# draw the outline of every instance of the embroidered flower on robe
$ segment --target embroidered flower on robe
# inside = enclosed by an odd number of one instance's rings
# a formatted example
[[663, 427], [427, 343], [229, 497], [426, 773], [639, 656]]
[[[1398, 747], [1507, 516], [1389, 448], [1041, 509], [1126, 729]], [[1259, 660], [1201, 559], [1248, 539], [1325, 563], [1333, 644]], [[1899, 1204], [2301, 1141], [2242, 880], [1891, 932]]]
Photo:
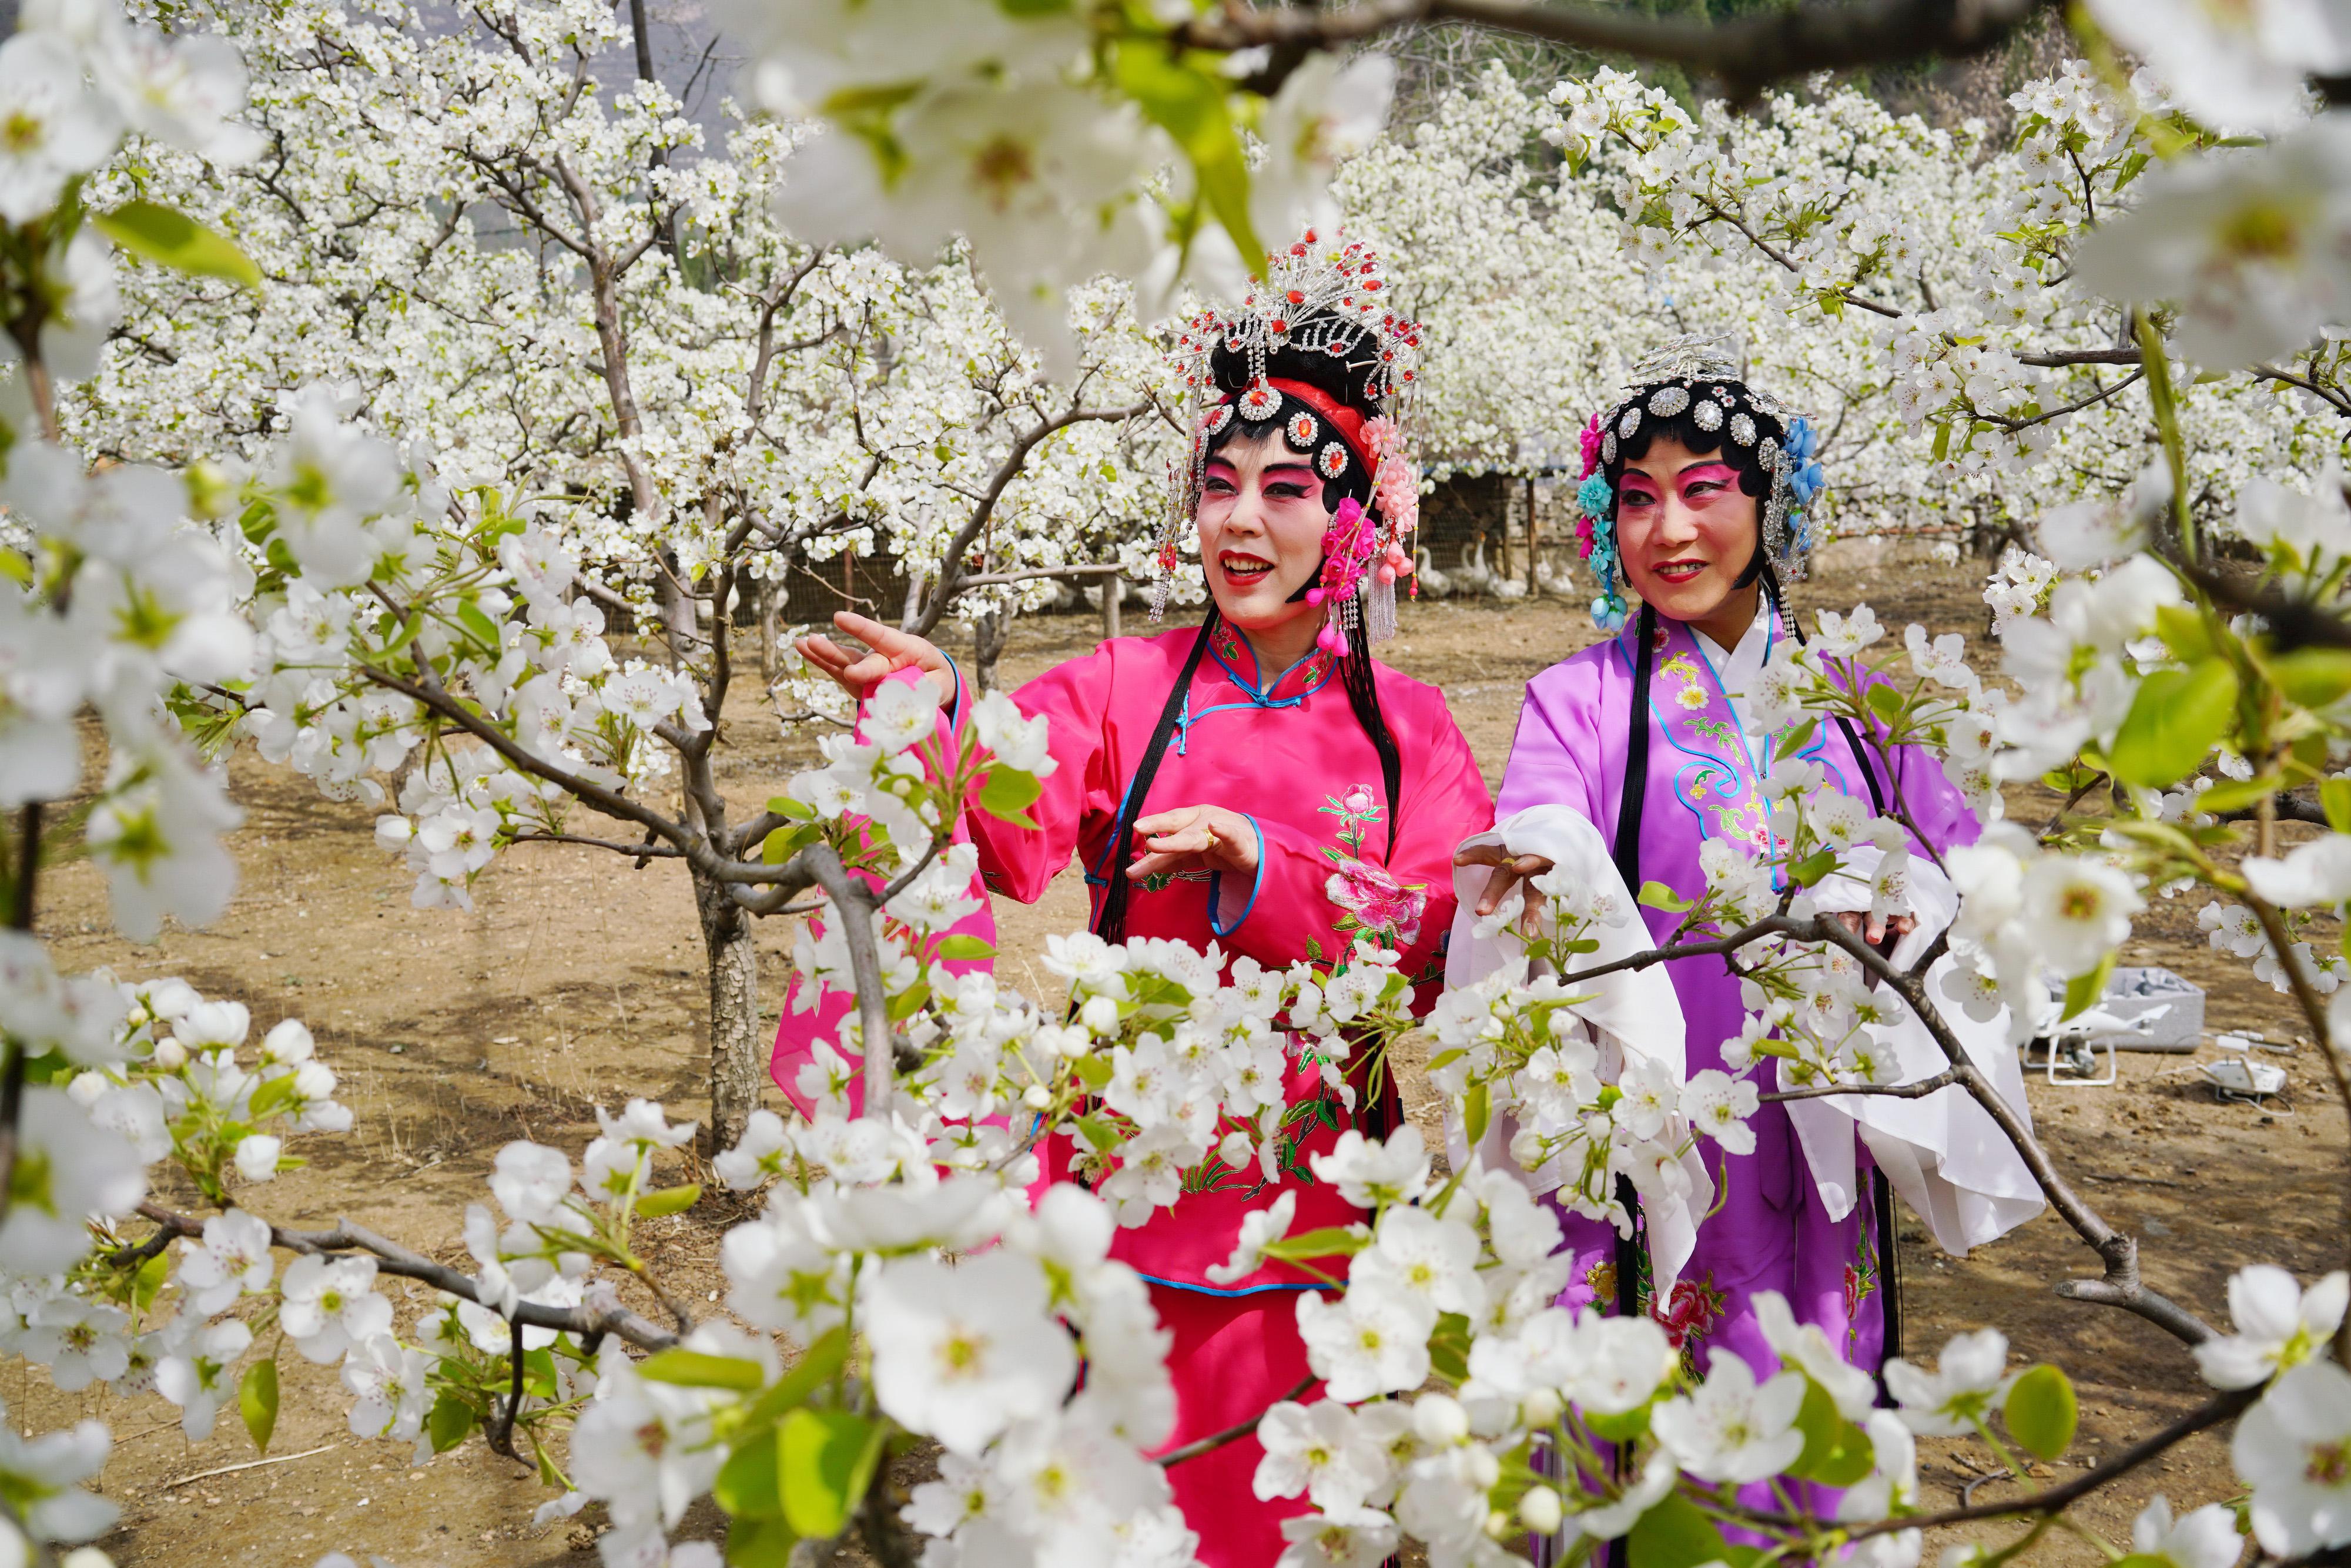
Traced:
[[1402, 884], [1377, 865], [1353, 859], [1338, 859], [1324, 886], [1328, 899], [1348, 914], [1339, 924], [1341, 928], [1379, 935], [1396, 946], [1410, 946], [1417, 940], [1427, 897], [1424, 888]]

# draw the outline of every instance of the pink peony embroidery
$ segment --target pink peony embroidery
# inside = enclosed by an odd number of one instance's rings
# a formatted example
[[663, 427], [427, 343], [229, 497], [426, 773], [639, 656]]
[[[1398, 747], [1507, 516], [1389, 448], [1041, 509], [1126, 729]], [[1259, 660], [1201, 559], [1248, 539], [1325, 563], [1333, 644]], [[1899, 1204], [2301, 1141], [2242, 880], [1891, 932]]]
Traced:
[[1401, 946], [1416, 943], [1427, 898], [1424, 889], [1405, 887], [1377, 866], [1358, 860], [1343, 859], [1335, 862], [1333, 873], [1326, 879], [1326, 895], [1332, 904], [1351, 914], [1363, 930], [1387, 935]]

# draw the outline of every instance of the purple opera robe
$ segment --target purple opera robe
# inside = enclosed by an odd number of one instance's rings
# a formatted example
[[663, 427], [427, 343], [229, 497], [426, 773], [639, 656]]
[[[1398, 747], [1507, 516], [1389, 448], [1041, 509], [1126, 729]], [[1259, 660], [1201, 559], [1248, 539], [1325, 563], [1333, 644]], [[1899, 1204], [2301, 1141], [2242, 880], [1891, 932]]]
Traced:
[[[1751, 1155], [1729, 1155], [1708, 1139], [1699, 1146], [1723, 1207], [1698, 1228], [1695, 1249], [1663, 1302], [1642, 1298], [1697, 1373], [1719, 1348], [1738, 1353], [1761, 1378], [1780, 1366], [1755, 1318], [1753, 1294], [1769, 1290], [1785, 1297], [1798, 1324], [1816, 1324], [1848, 1363], [1876, 1375], [1886, 1354], [1887, 1247], [1866, 1198], [1832, 1220], [1785, 1105], [1765, 1103], [1749, 1120], [1758, 1145]], [[1685, 624], [1660, 617], [1651, 675], [1647, 776], [1640, 824], [1638, 875], [1693, 899], [1705, 889], [1699, 849], [1709, 837], [1731, 838], [1761, 853], [1771, 843], [1759, 764], [1717, 670]], [[1536, 804], [1563, 804], [1585, 816], [1613, 845], [1623, 803], [1635, 682], [1636, 615], [1619, 634], [1557, 664], [1531, 681], [1496, 807], [1500, 819]], [[1722, 1067], [1721, 1043], [1739, 1034], [1744, 1019], [1738, 979], [1718, 962], [1692, 959], [1667, 966], [1685, 1019], [1687, 1071]], [[1870, 756], [1889, 811], [1898, 792], [1938, 852], [1975, 841], [1978, 820], [1931, 756], [1907, 747], [1895, 755], [1896, 780], [1886, 779], [1883, 759]], [[1562, 1212], [1573, 1266], [1560, 1304], [1616, 1310], [1617, 1238], [1608, 1224]], [[1822, 723], [1800, 756], [1824, 768], [1825, 786], [1871, 805], [1870, 787], [1840, 726]], [[1678, 916], [1646, 906], [1640, 912], [1656, 943], [1669, 938]], [[1858, 1150], [1866, 1193], [1870, 1154]]]
[[[1148, 877], [1130, 889], [1125, 935], [1173, 939], [1274, 967], [1339, 960], [1361, 935], [1398, 949], [1424, 1011], [1438, 996], [1454, 908], [1453, 846], [1492, 823], [1491, 797], [1438, 689], [1375, 664], [1377, 695], [1402, 758], [1393, 844], [1380, 758], [1354, 714], [1335, 664], [1319, 650], [1268, 679], [1245, 637], [1220, 624], [1193, 674], [1181, 717], [1138, 815], [1205, 803], [1247, 813], [1260, 836], [1259, 869], [1244, 885], [1200, 870]], [[1206, 1277], [1234, 1250], [1243, 1218], [1295, 1192], [1294, 1233], [1367, 1218], [1311, 1174], [1310, 1157], [1329, 1152], [1343, 1131], [1365, 1124], [1361, 1072], [1353, 1113], [1304, 1062], [1292, 1069], [1280, 1181], [1212, 1164], [1175, 1207], [1117, 1234], [1112, 1252], [1150, 1281], [1155, 1308], [1176, 1339], [1169, 1361], [1178, 1406], [1170, 1448], [1232, 1427], [1285, 1396], [1308, 1375], [1294, 1302], [1315, 1281], [1295, 1266], [1274, 1261], [1226, 1286]], [[1111, 641], [1044, 674], [1012, 694], [1024, 715], [1045, 717], [1055, 768], [1029, 810], [1033, 831], [974, 811], [964, 818], [988, 891], [1032, 904], [1075, 855], [1085, 869], [1093, 920], [1102, 908], [1116, 817], [1197, 632], [1190, 628]], [[1251, 1482], [1262, 1449], [1250, 1436], [1168, 1471], [1207, 1568], [1269, 1568], [1283, 1549], [1280, 1521], [1308, 1510], [1305, 1499], [1259, 1501]], [[772, 1073], [789, 1095], [812, 1039], [834, 1040], [846, 1000], [830, 998], [814, 1013], [784, 1009]], [[1047, 1176], [1061, 1177], [1069, 1150], [1048, 1144]], [[1388, 1129], [1401, 1123], [1390, 1076], [1383, 1111]], [[992, 933], [985, 907], [959, 929]]]

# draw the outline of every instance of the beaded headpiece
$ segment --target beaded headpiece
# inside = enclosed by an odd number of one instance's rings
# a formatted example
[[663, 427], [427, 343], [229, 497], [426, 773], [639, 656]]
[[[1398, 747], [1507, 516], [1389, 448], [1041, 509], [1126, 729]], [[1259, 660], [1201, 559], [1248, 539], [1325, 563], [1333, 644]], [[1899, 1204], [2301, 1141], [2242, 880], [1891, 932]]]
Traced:
[[1583, 431], [1578, 539], [1601, 587], [1591, 611], [1596, 623], [1611, 632], [1622, 626], [1626, 612], [1615, 522], [1616, 497], [1601, 469], [1616, 460], [1619, 444], [1636, 436], [1646, 418], [1669, 419], [1685, 414], [1703, 432], [1721, 431], [1729, 442], [1753, 450], [1771, 482], [1761, 517], [1761, 542], [1782, 580], [1803, 580], [1813, 542], [1805, 511], [1825, 482], [1815, 456], [1818, 439], [1808, 421], [1770, 393], [1749, 387], [1741, 378], [1739, 362], [1723, 340], [1698, 333], [1670, 339], [1635, 366], [1626, 400], [1592, 420]]
[[[1349, 626], [1361, 622], [1374, 643], [1395, 635], [1395, 583], [1414, 570], [1408, 538], [1417, 521], [1419, 472], [1406, 451], [1404, 428], [1416, 388], [1421, 343], [1420, 325], [1393, 311], [1376, 254], [1363, 241], [1308, 229], [1300, 240], [1270, 256], [1267, 273], [1234, 308], [1204, 310], [1183, 324], [1171, 361], [1180, 377], [1190, 449], [1171, 460], [1169, 498], [1158, 541], [1151, 615], [1160, 618], [1177, 564], [1181, 532], [1196, 516], [1211, 440], [1234, 421], [1270, 421], [1288, 401], [1302, 407], [1283, 423], [1282, 438], [1327, 480], [1340, 480], [1356, 465], [1372, 481], [1372, 508], [1343, 502], [1326, 536], [1324, 566], [1308, 601], [1329, 608], [1322, 644], [1335, 653]], [[1268, 375], [1269, 361], [1284, 351], [1328, 355], [1361, 374], [1377, 413], [1368, 417], [1308, 383]], [[1249, 381], [1237, 393], [1217, 386], [1213, 369], [1219, 354], [1241, 358]]]

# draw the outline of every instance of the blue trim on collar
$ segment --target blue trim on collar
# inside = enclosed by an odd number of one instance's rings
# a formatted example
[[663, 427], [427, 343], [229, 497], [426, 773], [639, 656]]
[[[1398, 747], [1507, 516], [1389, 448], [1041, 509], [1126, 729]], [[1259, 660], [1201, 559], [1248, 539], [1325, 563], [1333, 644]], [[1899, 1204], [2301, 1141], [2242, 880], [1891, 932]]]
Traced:
[[1137, 1270], [1139, 1277], [1148, 1283], [1165, 1288], [1223, 1298], [1237, 1298], [1273, 1292], [1325, 1291], [1344, 1288], [1314, 1282], [1276, 1283], [1241, 1289], [1224, 1289], [1165, 1279]]
[[1228, 926], [1219, 923], [1219, 914], [1222, 871], [1212, 873], [1209, 879], [1208, 919], [1212, 934], [1220, 938], [1228, 936], [1244, 924], [1252, 911], [1261, 890], [1266, 859], [1266, 841], [1260, 825], [1253, 815], [1244, 813], [1258, 837], [1259, 856], [1248, 901], [1239, 915]]

